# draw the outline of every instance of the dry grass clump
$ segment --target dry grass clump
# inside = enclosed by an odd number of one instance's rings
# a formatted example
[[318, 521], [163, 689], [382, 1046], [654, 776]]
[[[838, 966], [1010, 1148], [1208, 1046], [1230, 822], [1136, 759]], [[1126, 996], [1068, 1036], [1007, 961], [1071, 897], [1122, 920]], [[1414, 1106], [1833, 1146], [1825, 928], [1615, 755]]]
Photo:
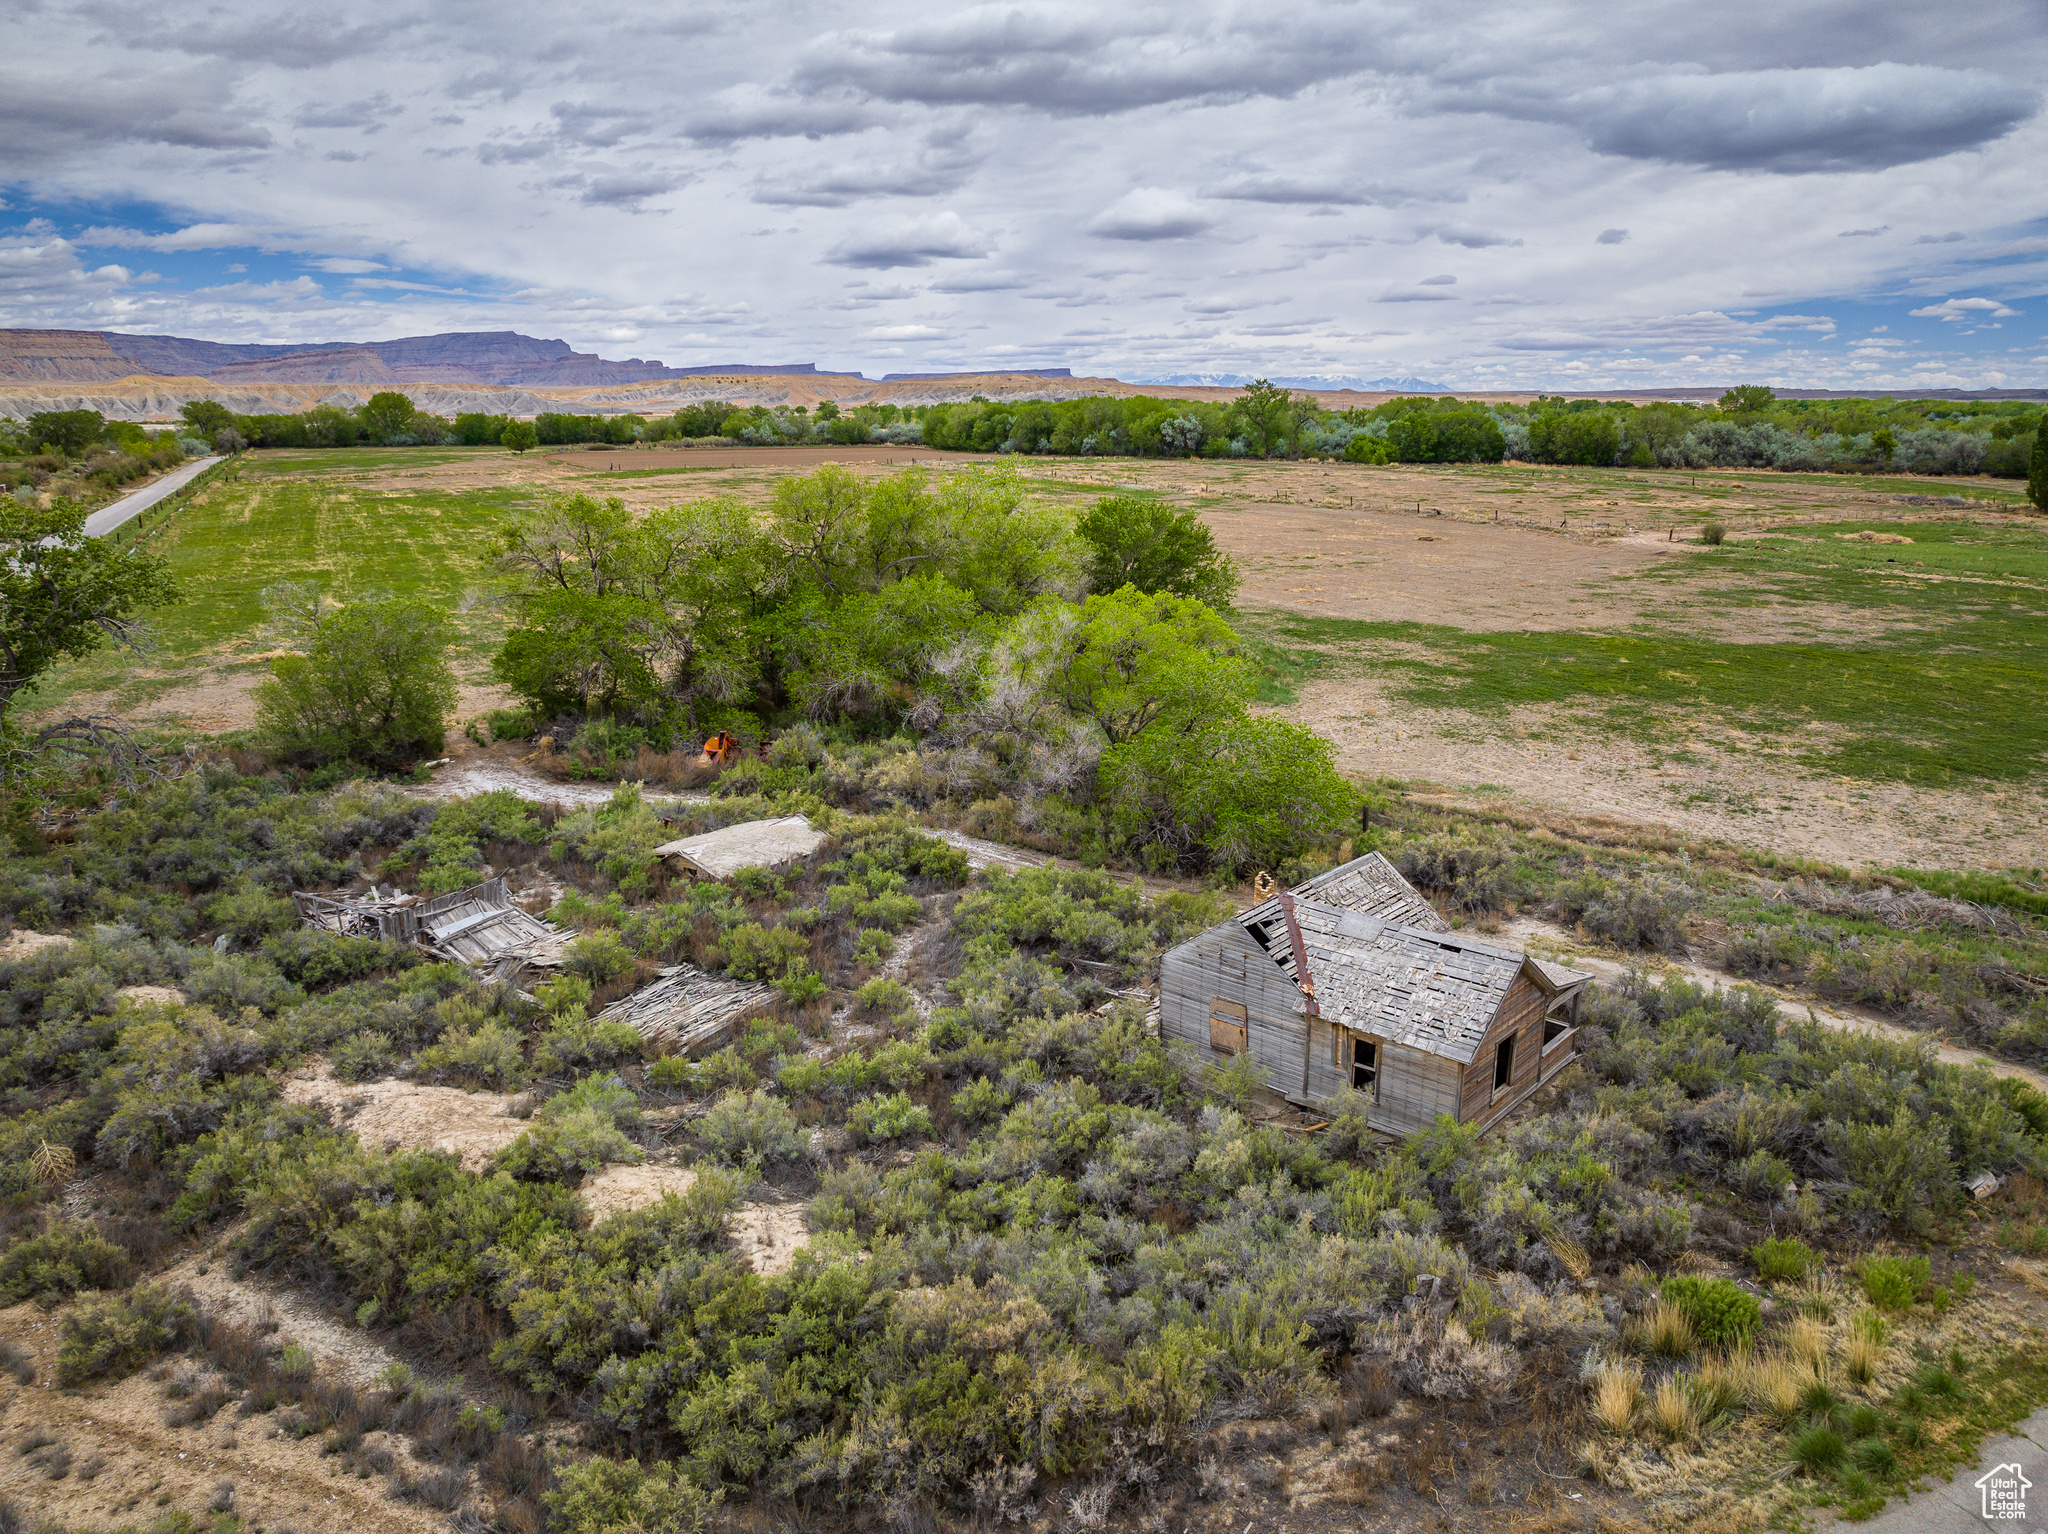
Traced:
[[1753, 1360], [1747, 1372], [1745, 1392], [1752, 1403], [1783, 1424], [1788, 1424], [1799, 1416], [1804, 1391], [1813, 1380], [1812, 1372], [1786, 1354], [1775, 1353]]
[[1845, 1368], [1850, 1379], [1857, 1384], [1868, 1384], [1875, 1374], [1883, 1358], [1883, 1345], [1880, 1338], [1861, 1332], [1852, 1335], [1845, 1349]]
[[1673, 1442], [1686, 1442], [1698, 1437], [1701, 1427], [1701, 1418], [1685, 1377], [1673, 1374], [1660, 1381], [1651, 1396], [1650, 1415], [1652, 1424], [1660, 1435]]
[[1639, 1371], [1630, 1365], [1608, 1364], [1601, 1367], [1594, 1383], [1592, 1410], [1595, 1420], [1610, 1432], [1623, 1435], [1631, 1429], [1642, 1400], [1642, 1379]]
[[1826, 1367], [1830, 1350], [1828, 1331], [1824, 1325], [1810, 1317], [1803, 1315], [1795, 1318], [1787, 1329], [1786, 1342], [1791, 1354], [1815, 1373], [1819, 1373]]
[[1681, 1308], [1667, 1301], [1659, 1300], [1648, 1313], [1631, 1323], [1628, 1334], [1632, 1346], [1664, 1358], [1681, 1358], [1689, 1356], [1698, 1344], [1694, 1326]]
[[1747, 1348], [1725, 1358], [1710, 1356], [1703, 1359], [1689, 1386], [1690, 1392], [1704, 1425], [1732, 1411], [1742, 1402], [1745, 1373], [1753, 1363]]

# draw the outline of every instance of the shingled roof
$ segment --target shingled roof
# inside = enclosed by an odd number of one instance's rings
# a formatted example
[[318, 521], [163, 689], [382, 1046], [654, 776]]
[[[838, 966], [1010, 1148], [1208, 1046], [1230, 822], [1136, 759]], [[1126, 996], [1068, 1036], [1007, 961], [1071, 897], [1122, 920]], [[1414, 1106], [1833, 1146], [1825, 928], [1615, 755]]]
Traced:
[[[1290, 893], [1337, 909], [1371, 915], [1409, 927], [1437, 931], [1449, 930], [1447, 925], [1426, 898], [1419, 893], [1383, 855], [1373, 851], [1295, 886]], [[1248, 929], [1281, 919], [1277, 896], [1248, 910], [1239, 919]]]
[[[1439, 916], [1383, 857], [1372, 853], [1297, 887], [1293, 908], [1314, 982], [1318, 1013], [1341, 1026], [1469, 1065], [1518, 974], [1524, 974], [1549, 994], [1583, 983], [1592, 976], [1450, 932]], [[1277, 896], [1237, 918], [1289, 978], [1300, 982]]]

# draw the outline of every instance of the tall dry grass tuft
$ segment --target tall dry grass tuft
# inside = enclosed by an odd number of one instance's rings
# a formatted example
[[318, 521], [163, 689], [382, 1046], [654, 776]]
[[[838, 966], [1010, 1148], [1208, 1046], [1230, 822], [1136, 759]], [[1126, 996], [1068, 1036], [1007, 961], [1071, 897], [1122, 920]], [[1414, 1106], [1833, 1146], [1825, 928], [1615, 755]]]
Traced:
[[1641, 1403], [1642, 1392], [1640, 1373], [1631, 1366], [1609, 1364], [1602, 1367], [1594, 1385], [1592, 1412], [1596, 1420], [1611, 1433], [1626, 1434], [1631, 1427]]
[[1799, 1415], [1803, 1393], [1813, 1379], [1812, 1372], [1784, 1353], [1774, 1353], [1751, 1361], [1745, 1382], [1745, 1391], [1751, 1402], [1782, 1424], [1792, 1422]]
[[1698, 1343], [1691, 1321], [1679, 1307], [1667, 1301], [1659, 1300], [1648, 1313], [1632, 1324], [1631, 1339], [1635, 1346], [1664, 1358], [1682, 1358], [1690, 1355]]
[[1674, 1442], [1689, 1441], [1699, 1435], [1701, 1421], [1686, 1379], [1674, 1374], [1660, 1381], [1652, 1395], [1650, 1413], [1652, 1424], [1660, 1435]]
[[1751, 1356], [1745, 1347], [1725, 1358], [1709, 1355], [1701, 1361], [1690, 1388], [1703, 1425], [1731, 1412], [1742, 1402], [1746, 1372], [1754, 1365]]
[[1591, 1275], [1591, 1261], [1584, 1247], [1564, 1234], [1554, 1231], [1546, 1236], [1546, 1241], [1551, 1251], [1568, 1275], [1575, 1280], [1584, 1280]]
[[1845, 1366], [1849, 1379], [1858, 1384], [1867, 1384], [1874, 1376], [1883, 1358], [1883, 1343], [1868, 1334], [1859, 1333], [1850, 1337], [1845, 1350]]
[[1786, 1342], [1793, 1356], [1818, 1375], [1826, 1367], [1830, 1350], [1828, 1331], [1824, 1325], [1808, 1316], [1795, 1317], [1787, 1329]]

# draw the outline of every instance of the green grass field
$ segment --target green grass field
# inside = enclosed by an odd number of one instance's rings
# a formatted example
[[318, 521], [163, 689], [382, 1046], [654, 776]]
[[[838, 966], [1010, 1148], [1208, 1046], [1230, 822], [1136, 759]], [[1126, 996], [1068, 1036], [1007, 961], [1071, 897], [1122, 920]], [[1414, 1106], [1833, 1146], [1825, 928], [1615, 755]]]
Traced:
[[329, 460], [350, 459], [355, 470], [388, 468], [388, 459], [417, 464], [419, 451], [341, 450], [307, 457], [318, 461], [286, 472], [277, 469], [282, 453], [239, 466], [175, 516], [146, 546], [167, 557], [184, 599], [150, 616], [153, 652], [141, 669], [127, 653], [107, 649], [58, 669], [32, 694], [31, 708], [56, 710], [78, 695], [116, 691], [115, 707], [131, 707], [184, 684], [211, 669], [234, 671], [262, 665], [265, 589], [281, 581], [313, 581], [331, 598], [344, 601], [375, 592], [425, 597], [450, 609], [469, 658], [480, 659], [494, 646], [502, 620], [493, 608], [464, 600], [489, 585], [493, 536], [508, 511], [533, 499], [531, 492], [513, 487], [459, 493], [359, 488], [331, 482]]

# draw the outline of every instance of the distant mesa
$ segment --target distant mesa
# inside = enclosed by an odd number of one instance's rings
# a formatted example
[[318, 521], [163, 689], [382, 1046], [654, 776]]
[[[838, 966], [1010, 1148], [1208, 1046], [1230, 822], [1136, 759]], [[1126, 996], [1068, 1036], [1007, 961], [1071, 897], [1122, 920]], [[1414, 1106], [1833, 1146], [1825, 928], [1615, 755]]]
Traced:
[[821, 373], [815, 364], [736, 363], [671, 369], [657, 360], [611, 360], [575, 351], [564, 341], [533, 338], [513, 332], [450, 333], [373, 342], [339, 342], [308, 345], [223, 343], [172, 336], [62, 330], [0, 329], [0, 382], [73, 383], [110, 382], [132, 376], [195, 377], [222, 384], [366, 384], [391, 387], [428, 383], [535, 387], [611, 385], [718, 375], [787, 375], [859, 378], [859, 373]]
[[[1301, 375], [1297, 376], [1271, 376], [1265, 381], [1278, 387], [1316, 391], [1392, 392], [1404, 394], [1451, 393], [1450, 386], [1410, 376], [1369, 379], [1351, 376], [1325, 375]], [[1185, 373], [1139, 378], [1131, 382], [1164, 386], [1242, 388], [1254, 383], [1254, 376], [1234, 373]]]
[[1053, 379], [1069, 378], [1073, 376], [1071, 369], [1066, 367], [1033, 369], [999, 367], [974, 370], [943, 372], [891, 373], [883, 375], [881, 382], [936, 380], [998, 376], [1037, 377]]

